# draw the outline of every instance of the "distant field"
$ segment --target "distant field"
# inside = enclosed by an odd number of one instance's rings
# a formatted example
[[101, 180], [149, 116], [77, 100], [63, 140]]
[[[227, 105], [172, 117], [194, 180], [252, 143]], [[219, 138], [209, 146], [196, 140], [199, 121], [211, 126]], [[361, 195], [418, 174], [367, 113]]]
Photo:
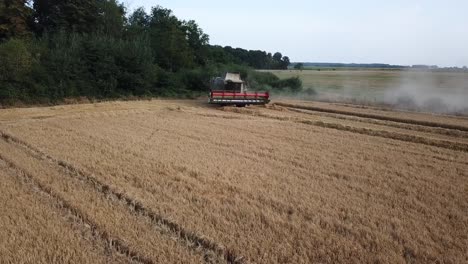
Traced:
[[343, 69], [335, 71], [329, 70], [308, 70], [298, 71], [292, 70], [270, 71], [281, 78], [285, 78], [299, 76], [303, 82], [304, 88], [312, 88], [318, 93], [317, 97], [321, 99], [355, 101], [362, 103], [385, 103], [406, 105], [429, 109], [438, 112], [449, 112], [466, 111], [468, 108], [468, 73], [444, 72], [407, 71], [397, 70], [381, 70], [377, 69], [369, 70], [352, 70]]
[[384, 111], [363, 106], [299, 101], [278, 101], [266, 107], [212, 107], [201, 101], [154, 101], [122, 102], [0, 110], [0, 263], [344, 263], [466, 263], [468, 207], [468, 118], [417, 113]]

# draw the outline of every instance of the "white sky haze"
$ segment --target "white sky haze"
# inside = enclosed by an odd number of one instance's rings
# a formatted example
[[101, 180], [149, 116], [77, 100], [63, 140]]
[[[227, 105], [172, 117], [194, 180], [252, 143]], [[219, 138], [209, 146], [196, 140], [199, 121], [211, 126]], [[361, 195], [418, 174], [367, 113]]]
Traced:
[[148, 12], [152, 6], [160, 5], [173, 10], [175, 15], [181, 19], [187, 20], [194, 19], [210, 38], [211, 44], [274, 52], [279, 51], [290, 57], [292, 61], [317, 62], [328, 62], [383, 63], [409, 65], [418, 64], [436, 64], [440, 66], [468, 66], [468, 0], [454, 0], [410, 0], [394, 0], [390, 1], [376, 0], [347, 1], [343, 0], [315, 1], [298, 0], [280, 1], [248, 1], [244, 0], [230, 1], [217, 1], [209, 0], [189, 1], [177, 0], [169, 1], [125, 0], [129, 12], [138, 7], [144, 6]]

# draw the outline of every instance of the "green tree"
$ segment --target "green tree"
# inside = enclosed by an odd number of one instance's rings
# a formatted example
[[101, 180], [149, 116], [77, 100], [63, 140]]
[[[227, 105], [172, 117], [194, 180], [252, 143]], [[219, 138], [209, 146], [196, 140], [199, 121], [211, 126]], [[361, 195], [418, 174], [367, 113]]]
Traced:
[[30, 24], [32, 20], [32, 10], [28, 6], [28, 0], [2, 0], [0, 3], [0, 41], [6, 40], [6, 39], [14, 37], [22, 37], [27, 36], [31, 34], [30, 29]]
[[188, 44], [193, 51], [195, 55], [195, 59], [197, 64], [202, 65], [206, 65], [206, 58], [208, 50], [207, 51], [207, 46], [209, 42], [209, 36], [203, 32], [203, 31], [194, 20], [191, 20], [182, 22], [182, 29], [185, 30], [187, 37]]
[[133, 37], [141, 36], [145, 35], [148, 31], [150, 23], [150, 18], [149, 16], [142, 7], [141, 7], [137, 9], [129, 16], [128, 23], [126, 30], [126, 37], [130, 39], [135, 38]]
[[34, 14], [36, 22], [36, 29], [38, 33], [42, 33], [45, 31], [50, 32], [54, 32], [62, 30], [64, 31], [82, 33], [89, 33], [95, 31], [97, 27], [96, 26], [99, 19], [99, 6], [101, 1], [91, 0], [35, 0], [33, 6], [35, 12]]
[[282, 61], [283, 56], [280, 52], [276, 52], [273, 56], [272, 59], [272, 63], [271, 68], [274, 69], [280, 69], [282, 68], [283, 60]]
[[173, 15], [171, 10], [157, 6], [152, 9], [149, 26], [149, 34], [153, 50], [155, 57], [156, 63], [166, 70], [177, 71], [183, 68], [191, 68], [194, 64], [194, 53], [188, 42], [188, 38], [181, 22]]
[[297, 70], [303, 70], [304, 66], [304, 64], [302, 63], [297, 63], [294, 65], [294, 69]]
[[125, 12], [125, 8], [123, 4], [119, 3], [115, 0], [101, 0], [97, 2], [99, 3], [98, 8], [99, 15], [97, 19], [97, 31], [106, 35], [110, 36], [119, 37], [122, 35], [126, 21]]
[[23, 93], [22, 89], [24, 88], [25, 81], [31, 70], [33, 62], [33, 57], [24, 41], [15, 39], [10, 39], [0, 45], [0, 99], [12, 99], [21, 97]]
[[[301, 86], [299, 80], [280, 80], [273, 75], [262, 73], [254, 74], [250, 67], [261, 69], [274, 68], [285, 68], [289, 63], [289, 58], [279, 53], [273, 55], [264, 51], [209, 45], [209, 38], [195, 21], [183, 21], [174, 16], [171, 10], [156, 6], [149, 15], [142, 8], [135, 10], [126, 20], [125, 9], [119, 0], [37, 0], [31, 2], [16, 0], [0, 0], [0, 104], [21, 100], [27, 102], [58, 102], [66, 97], [86, 96], [96, 98], [109, 98], [133, 95], [154, 95], [187, 96], [208, 89], [210, 78], [228, 71], [238, 71], [255, 89], [294, 90]], [[28, 32], [28, 26], [36, 33], [36, 37], [24, 39]]]
[[61, 31], [55, 34], [44, 34], [40, 39], [39, 45], [44, 46], [45, 52], [42, 53], [40, 60], [44, 70], [39, 78], [47, 89], [44, 95], [53, 100], [58, 100], [65, 97], [82, 96], [82, 95], [95, 96], [92, 86], [89, 81], [90, 80], [89, 71], [93, 69], [87, 69], [85, 65], [83, 46], [83, 36], [80, 34]]
[[281, 61], [280, 65], [280, 69], [287, 69], [290, 64], [290, 60], [288, 56], [284, 56]]
[[3, 63], [0, 63], [0, 81], [20, 82], [24, 75], [25, 75], [30, 71], [33, 59], [33, 58], [26, 45], [23, 40], [12, 39], [0, 45], [0, 61]]

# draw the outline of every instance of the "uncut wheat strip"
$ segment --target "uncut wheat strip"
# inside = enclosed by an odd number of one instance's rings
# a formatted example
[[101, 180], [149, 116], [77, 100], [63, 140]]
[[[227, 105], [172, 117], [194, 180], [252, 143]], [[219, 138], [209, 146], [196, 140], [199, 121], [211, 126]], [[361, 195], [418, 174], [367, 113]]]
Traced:
[[280, 101], [284, 103], [288, 103], [296, 105], [309, 106], [313, 106], [322, 108], [327, 109], [338, 110], [356, 113], [372, 114], [380, 116], [389, 117], [393, 117], [405, 119], [415, 120], [446, 124], [468, 127], [468, 117], [466, 116], [438, 114], [440, 113], [423, 112], [403, 110], [394, 109], [380, 110], [358, 107], [347, 107], [336, 105], [332, 103], [321, 102], [315, 101]]
[[468, 144], [461, 143], [444, 140], [438, 140], [426, 138], [424, 137], [406, 134], [401, 133], [391, 132], [384, 130], [376, 130], [342, 125], [342, 124], [319, 121], [306, 120], [298, 118], [283, 116], [279, 116], [257, 112], [253, 113], [247, 112], [239, 112], [242, 114], [252, 114], [256, 116], [275, 119], [283, 121], [289, 121], [322, 127], [366, 135], [386, 138], [431, 146], [439, 147], [459, 151], [468, 152]]
[[147, 208], [140, 202], [122, 192], [117, 191], [111, 186], [100, 181], [91, 175], [86, 173], [67, 162], [53, 157], [39, 150], [27, 143], [5, 132], [0, 131], [1, 137], [8, 142], [13, 142], [25, 148], [38, 159], [47, 160], [61, 167], [67, 171], [68, 175], [84, 181], [95, 189], [99, 193], [111, 199], [118, 200], [125, 204], [128, 209], [147, 219], [156, 226], [169, 231], [171, 236], [176, 237], [178, 241], [182, 243], [191, 250], [201, 250], [205, 251], [205, 259], [209, 259], [213, 256], [217, 256], [229, 263], [242, 263], [247, 260], [243, 257], [238, 255], [231, 250], [219, 244], [185, 229], [176, 223], [169, 220]]
[[424, 126], [439, 128], [453, 129], [468, 132], [468, 127], [451, 124], [447, 124], [435, 122], [402, 118], [398, 117], [384, 116], [380, 115], [364, 113], [347, 111], [335, 109], [329, 109], [313, 106], [308, 106], [276, 102], [275, 104], [280, 106], [300, 109], [309, 110], [320, 112], [333, 113], [338, 114], [355, 116], [365, 118], [377, 119], [380, 120], [397, 122], [410, 124], [414, 124]]
[[414, 143], [421, 144], [455, 150], [459, 151], [468, 152], [468, 144], [461, 143], [444, 140], [436, 140], [423, 137], [381, 130], [376, 130], [365, 128], [360, 128], [331, 123], [327, 123], [319, 121], [313, 121], [306, 120], [302, 121], [297, 121], [306, 124], [318, 126], [356, 133], [367, 135], [380, 137], [409, 142]]
[[[351, 103], [329, 102], [328, 105], [350, 109], [368, 110], [383, 113], [393, 113], [402, 114], [406, 115], [409, 114], [417, 116], [430, 115], [434, 115], [434, 113], [422, 111], [415, 111], [395, 108], [382, 106], [378, 106], [366, 105]], [[451, 119], [464, 121], [468, 121], [468, 116], [460, 115], [455, 113], [454, 115], [446, 115], [442, 113], [436, 113], [435, 116], [443, 118], [448, 117]], [[325, 103], [324, 101], [319, 103]]]
[[146, 218], [140, 216], [129, 210], [127, 205], [110, 195], [106, 196], [97, 192], [82, 180], [68, 177], [57, 168], [53, 168], [51, 163], [34, 157], [19, 146], [15, 146], [2, 140], [0, 144], [5, 152], [2, 156], [9, 156], [11, 162], [33, 177], [39, 182], [54, 192], [88, 219], [94, 223], [98, 230], [109, 237], [111, 242], [116, 241], [129, 249], [138, 249], [138, 254], [151, 262], [203, 262], [203, 256], [207, 262], [218, 262], [216, 256], [205, 251], [201, 248], [192, 252], [187, 250], [184, 244], [180, 244], [177, 236], [169, 232], [162, 227], [156, 226]]
[[0, 159], [0, 201], [2, 201], [0, 220], [2, 227], [0, 231], [0, 263], [7, 263], [125, 263], [129, 263], [130, 259], [123, 255], [118, 255], [113, 252], [108, 243], [103, 243], [94, 230], [68, 210], [64, 209], [63, 204], [38, 188], [30, 179], [15, 168], [11, 167]]
[[[304, 146], [308, 146], [314, 149], [314, 144], [307, 142], [306, 138], [300, 138], [289, 136], [285, 136], [281, 134], [275, 133], [274, 134], [275, 130], [266, 127], [263, 131], [255, 131], [246, 127], [242, 127], [237, 124], [223, 124], [220, 122], [215, 123], [212, 121], [213, 124], [226, 126], [230, 126], [233, 130], [240, 131], [244, 131], [249, 133], [258, 135], [258, 140], [264, 142], [270, 142], [269, 137], [276, 139], [270, 143], [276, 145], [286, 142], [289, 144], [292, 142], [297, 142]], [[445, 151], [443, 156], [442, 153], [438, 153], [417, 152], [413, 151], [412, 153], [415, 155], [425, 156], [429, 158], [434, 158], [438, 160], [445, 161], [456, 162], [462, 164], [468, 164], [465, 159], [459, 160], [451, 159], [447, 159], [447, 155], [449, 152]], [[300, 118], [293, 115], [280, 116], [268, 114], [264, 114], [262, 110], [262, 112], [256, 113], [255, 115], [262, 117], [262, 116], [281, 121], [306, 121]], [[309, 132], [314, 133], [321, 133], [318, 131], [309, 129]], [[269, 133], [265, 135], [264, 131], [267, 131], [268, 129]], [[320, 121], [320, 119], [316, 119], [312, 121]], [[367, 128], [361, 126], [360, 128]], [[261, 123], [256, 123], [259, 125]], [[437, 154], [437, 156], [433, 155]]]
[[339, 122], [341, 125], [350, 126], [361, 128], [367, 128], [377, 130], [385, 130], [391, 132], [413, 135], [432, 139], [450, 141], [456, 143], [468, 143], [468, 133], [456, 130], [428, 127], [417, 125], [412, 125], [401, 123], [364, 118], [325, 113], [299, 109], [291, 109], [289, 113], [292, 115], [296, 113], [298, 118], [301, 117], [309, 119], [309, 117], [316, 120], [331, 123], [335, 123]]
[[306, 114], [319, 116], [330, 117], [342, 120], [347, 120], [378, 125], [380, 125], [409, 130], [437, 134], [464, 139], [468, 138], [468, 133], [461, 131], [457, 130], [440, 128], [423, 126], [419, 125], [403, 123], [397, 122], [366, 118], [355, 117], [347, 115], [329, 113], [323, 112], [319, 112], [311, 110], [298, 109], [294, 108], [286, 108], [290, 111]]
[[[208, 123], [214, 126], [219, 126], [230, 127], [232, 130], [245, 132], [255, 136], [253, 142], [257, 142], [260, 141], [274, 145], [278, 145], [284, 142], [290, 144], [293, 142], [297, 143], [303, 146], [309, 146], [310, 148], [314, 148], [315, 144], [311, 143], [306, 140], [307, 138], [298, 137], [297, 134], [291, 135], [286, 135], [279, 133], [274, 133], [278, 131], [265, 126], [262, 130], [253, 129], [248, 126], [240, 126], [235, 123], [224, 123], [217, 120], [212, 120]], [[416, 155], [423, 156], [429, 158], [433, 158], [442, 161], [447, 161], [454, 162], [467, 165], [468, 163], [466, 160], [456, 160], [452, 158], [448, 160], [447, 155], [435, 155], [435, 153], [420, 152], [416, 151], [411, 151], [412, 155]], [[280, 120], [295, 120], [296, 118], [287, 117], [283, 117], [279, 118], [274, 117], [274, 119]], [[307, 129], [310, 133], [320, 133], [318, 131]], [[261, 123], [257, 122], [257, 126], [263, 125]], [[395, 146], [399, 151], [401, 150], [399, 146]], [[269, 133], [265, 135], [264, 131], [269, 131]], [[406, 148], [405, 151], [410, 151], [410, 150]], [[270, 138], [275, 139], [270, 141]]]

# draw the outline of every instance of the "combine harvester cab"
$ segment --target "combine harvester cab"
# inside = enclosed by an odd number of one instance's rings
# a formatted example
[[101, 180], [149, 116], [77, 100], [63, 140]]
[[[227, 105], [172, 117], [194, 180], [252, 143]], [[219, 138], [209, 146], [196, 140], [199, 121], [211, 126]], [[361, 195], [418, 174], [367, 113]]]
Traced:
[[225, 78], [218, 77], [213, 79], [211, 85], [211, 89], [209, 101], [210, 104], [227, 105], [235, 105], [239, 107], [250, 105], [264, 105], [269, 103], [270, 101], [268, 92], [248, 92], [244, 81], [242, 81], [239, 73], [226, 73]]

